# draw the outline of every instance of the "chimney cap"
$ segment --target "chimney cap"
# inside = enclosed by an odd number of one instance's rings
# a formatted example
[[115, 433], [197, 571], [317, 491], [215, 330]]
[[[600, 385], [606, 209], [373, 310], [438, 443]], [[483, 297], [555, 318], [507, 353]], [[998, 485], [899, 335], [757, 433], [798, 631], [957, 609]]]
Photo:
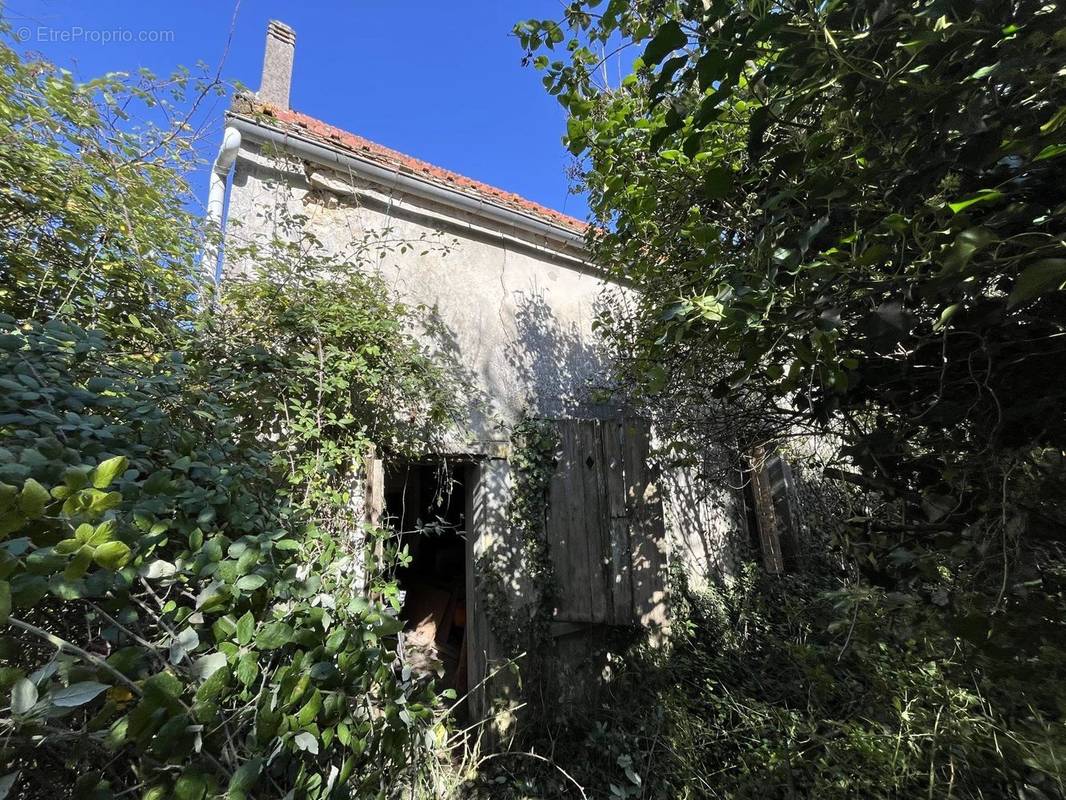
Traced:
[[274, 36], [283, 41], [295, 46], [296, 34], [292, 27], [281, 21], [271, 19], [268, 23], [268, 36]]
[[277, 20], [270, 20], [268, 24], [260, 86], [257, 96], [262, 101], [288, 110], [293, 68], [296, 34], [291, 27]]

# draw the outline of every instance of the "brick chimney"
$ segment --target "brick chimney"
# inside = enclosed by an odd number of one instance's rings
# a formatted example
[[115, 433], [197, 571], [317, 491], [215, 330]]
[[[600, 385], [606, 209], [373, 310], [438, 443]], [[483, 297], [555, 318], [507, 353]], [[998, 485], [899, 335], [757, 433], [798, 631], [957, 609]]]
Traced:
[[260, 86], [257, 96], [260, 101], [285, 109], [289, 109], [289, 102], [295, 47], [295, 31], [284, 23], [270, 19], [267, 32]]

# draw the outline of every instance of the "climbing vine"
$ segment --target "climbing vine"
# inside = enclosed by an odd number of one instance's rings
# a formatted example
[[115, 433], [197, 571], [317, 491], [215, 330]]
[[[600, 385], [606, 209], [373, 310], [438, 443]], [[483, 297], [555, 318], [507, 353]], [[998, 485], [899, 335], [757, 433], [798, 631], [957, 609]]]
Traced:
[[514, 580], [529, 586], [535, 601], [530, 607], [529, 617], [517, 614], [508, 596], [507, 583], [490, 553], [479, 558], [478, 569], [486, 601], [486, 615], [493, 633], [503, 649], [511, 657], [517, 657], [524, 648], [537, 657], [527, 659], [527, 672], [540, 672], [538, 661], [550, 642], [550, 626], [557, 594], [553, 563], [546, 535], [546, 522], [549, 509], [549, 486], [557, 464], [558, 435], [553, 422], [526, 416], [513, 429], [510, 461], [512, 481], [508, 510], [508, 520], [513, 539], [520, 546], [519, 555], [511, 573]]
[[431, 679], [413, 675], [398, 662], [395, 635], [404, 625], [391, 608], [359, 590], [351, 544], [360, 531], [351, 496], [353, 472], [370, 444], [406, 455], [440, 439], [452, 416], [447, 378], [414, 335], [415, 316], [359, 265], [325, 253], [294, 218], [294, 237], [245, 248], [248, 277], [226, 282], [215, 306], [197, 301], [196, 266], [201, 235], [183, 176], [192, 152], [180, 117], [174, 130], [113, 130], [110, 122], [155, 99], [147, 75], [132, 83], [116, 77], [82, 86], [49, 64], [26, 61], [0, 41], [0, 158], [6, 166], [0, 203], [0, 540], [0, 797], [252, 800], [266, 797], [317, 800], [380, 796], [415, 781], [437, 737], [440, 703]]
[[551, 592], [554, 581], [553, 568], [545, 531], [548, 511], [550, 482], [557, 465], [558, 432], [552, 421], [525, 417], [515, 428], [512, 438], [514, 446], [511, 458], [513, 482], [509, 511], [510, 523], [521, 534], [525, 561], [530, 578], [537, 583], [542, 591]]

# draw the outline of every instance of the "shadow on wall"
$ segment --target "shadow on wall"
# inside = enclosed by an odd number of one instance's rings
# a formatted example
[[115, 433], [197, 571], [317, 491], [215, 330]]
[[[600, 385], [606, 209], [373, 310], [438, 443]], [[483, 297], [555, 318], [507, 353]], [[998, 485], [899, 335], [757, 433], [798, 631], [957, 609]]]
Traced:
[[507, 361], [515, 372], [518, 382], [527, 391], [527, 413], [531, 416], [546, 418], [588, 417], [603, 418], [618, 413], [617, 407], [609, 403], [610, 387], [606, 362], [595, 342], [574, 323], [564, 324], [559, 321], [542, 289], [535, 287], [514, 293], [516, 337], [505, 349]]
[[494, 440], [507, 438], [502, 423], [494, 411], [494, 402], [488, 391], [481, 386], [477, 372], [463, 357], [464, 353], [456, 333], [443, 319], [436, 304], [420, 309], [421, 328], [420, 333], [435, 358], [453, 379], [451, 390], [457, 402], [458, 418], [454, 420], [456, 430], [455, 441], [451, 443], [453, 452], [465, 452], [469, 447], [471, 434]]
[[696, 589], [735, 575], [741, 561], [751, 556], [744, 497], [739, 473], [735, 476], [732, 485], [721, 480], [721, 458], [715, 458], [716, 453], [704, 453], [697, 463], [676, 464], [664, 463], [660, 465], [660, 478], [667, 532], [671, 545], [672, 559], [683, 567], [690, 583]]

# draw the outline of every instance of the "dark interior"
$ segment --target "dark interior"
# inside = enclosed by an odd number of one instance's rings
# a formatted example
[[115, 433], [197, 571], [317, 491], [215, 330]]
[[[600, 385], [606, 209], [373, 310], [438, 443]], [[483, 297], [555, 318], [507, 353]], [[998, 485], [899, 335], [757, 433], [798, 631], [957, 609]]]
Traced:
[[414, 668], [430, 673], [440, 666], [444, 672], [442, 686], [455, 689], [460, 696], [466, 692], [466, 503], [465, 470], [460, 463], [397, 464], [385, 472], [385, 502], [386, 524], [400, 535], [401, 545], [406, 546], [411, 557], [410, 564], [398, 570], [397, 577], [403, 598], [402, 617], [405, 622], [406, 656]]

